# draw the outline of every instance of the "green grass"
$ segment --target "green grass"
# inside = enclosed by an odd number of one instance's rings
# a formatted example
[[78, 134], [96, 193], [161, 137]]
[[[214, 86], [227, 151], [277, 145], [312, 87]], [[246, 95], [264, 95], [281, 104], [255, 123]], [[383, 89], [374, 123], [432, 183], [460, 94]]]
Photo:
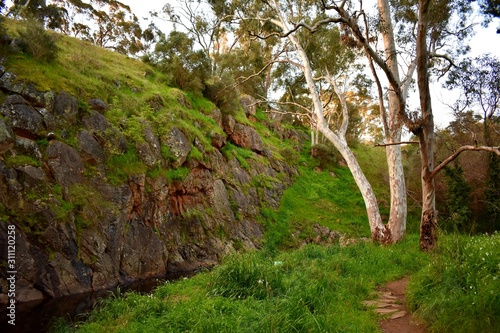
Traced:
[[[230, 256], [212, 272], [200, 274], [192, 278], [160, 286], [152, 294], [143, 296], [133, 293], [117, 298], [103, 301], [101, 310], [93, 312], [88, 322], [78, 324], [77, 332], [281, 332], [378, 332], [378, 317], [360, 302], [371, 297], [376, 286], [401, 277], [417, 270], [424, 263], [425, 255], [419, 252], [416, 237], [392, 247], [384, 247], [368, 243], [361, 243], [344, 249], [337, 245], [328, 247], [312, 245], [271, 258], [260, 251]], [[72, 331], [73, 327], [61, 326], [56, 331]]]
[[[51, 63], [42, 63], [25, 54], [17, 54], [7, 59], [7, 68], [16, 74], [20, 80], [26, 80], [36, 85], [39, 90], [53, 90], [57, 92], [63, 90], [75, 96], [79, 96], [85, 100], [96, 97], [100, 98], [107, 102], [111, 102], [111, 98], [118, 93], [122, 96], [128, 94], [147, 94], [157, 89], [158, 83], [162, 81], [163, 74], [153, 71], [151, 67], [136, 59], [129, 58], [124, 55], [101, 48], [84, 41], [70, 37], [56, 34], [57, 44], [60, 51], [56, 60]], [[6, 20], [6, 24], [10, 33], [15, 35], [17, 30], [24, 24], [20, 21]]]
[[[295, 180], [293, 184], [285, 192], [281, 200], [280, 208], [276, 211], [266, 208], [261, 211], [262, 222], [267, 229], [263, 239], [268, 250], [273, 251], [282, 248], [292, 248], [301, 243], [301, 239], [310, 235], [313, 225], [318, 224], [354, 237], [370, 237], [370, 231], [366, 211], [362, 197], [358, 190], [350, 172], [347, 168], [337, 167], [334, 172], [322, 171], [315, 171], [308, 167], [300, 166], [299, 171], [300, 175]], [[300, 231], [300, 237], [294, 237], [296, 231]]]
[[11, 168], [15, 166], [31, 166], [40, 167], [41, 165], [40, 161], [30, 156], [22, 155], [7, 155], [5, 158], [5, 163], [8, 168]]
[[497, 332], [500, 325], [500, 234], [474, 236], [452, 235], [444, 236], [440, 238], [437, 251], [431, 255], [429, 264], [421, 271], [413, 277], [409, 286], [408, 298], [409, 304], [414, 312], [429, 323], [428, 332]]
[[108, 181], [112, 184], [116, 185], [125, 183], [130, 175], [137, 175], [146, 173], [147, 167], [139, 158], [135, 149], [129, 148], [125, 153], [121, 154], [116, 154], [110, 157], [106, 165]]
[[249, 159], [254, 158], [254, 154], [250, 149], [244, 148], [239, 147], [229, 142], [227, 142], [223, 148], [221, 150], [222, 154], [225, 156], [228, 161], [232, 159], [232, 158], [236, 158], [240, 164], [243, 169], [248, 170], [250, 169], [250, 165], [248, 164], [247, 159]]
[[[387, 224], [390, 208], [390, 190], [387, 163], [385, 149], [382, 147], [376, 147], [360, 144], [353, 150], [366, 177], [370, 183], [375, 193], [383, 221]], [[408, 198], [408, 206], [407, 229], [407, 233], [419, 233], [420, 220], [421, 216], [421, 208], [420, 204], [415, 203], [409, 195]], [[407, 158], [403, 158], [403, 162], [406, 174], [407, 188], [410, 188], [410, 182], [414, 176], [409, 174], [408, 169], [408, 163], [413, 162]], [[402, 147], [403, 151], [410, 148]], [[418, 181], [420, 181], [420, 176], [418, 176]]]

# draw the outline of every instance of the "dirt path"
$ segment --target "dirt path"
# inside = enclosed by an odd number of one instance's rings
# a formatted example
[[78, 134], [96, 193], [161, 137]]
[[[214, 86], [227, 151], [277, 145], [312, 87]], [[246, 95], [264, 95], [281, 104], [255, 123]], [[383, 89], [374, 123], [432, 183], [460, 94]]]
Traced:
[[380, 325], [383, 332], [388, 333], [425, 333], [424, 326], [414, 319], [411, 314], [406, 311], [404, 300], [405, 291], [408, 283], [408, 278], [403, 278], [403, 279], [391, 282], [385, 286], [378, 289], [378, 298], [374, 300], [366, 301], [363, 303], [369, 306], [375, 306], [375, 311], [383, 316], [384, 319], [381, 320]]

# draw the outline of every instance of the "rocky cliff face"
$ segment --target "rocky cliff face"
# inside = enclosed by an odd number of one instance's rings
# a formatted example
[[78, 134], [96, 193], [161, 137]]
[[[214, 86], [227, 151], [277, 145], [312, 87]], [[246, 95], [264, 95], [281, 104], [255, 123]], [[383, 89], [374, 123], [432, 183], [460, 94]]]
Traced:
[[[6, 264], [7, 226], [16, 225], [16, 240], [17, 300], [22, 302], [48, 297], [54, 297], [106, 288], [125, 282], [213, 265], [224, 255], [236, 249], [257, 247], [263, 231], [258, 219], [261, 206], [277, 207], [282, 193], [297, 171], [267, 150], [259, 134], [253, 127], [238, 123], [232, 116], [222, 116], [216, 108], [211, 116], [223, 132], [210, 134], [212, 145], [209, 149], [174, 126], [162, 135], [158, 135], [154, 123], [142, 122], [140, 140], [135, 141], [126, 137], [119, 126], [112, 125], [107, 118], [108, 105], [99, 99], [83, 102], [64, 92], [38, 92], [31, 85], [17, 82], [15, 75], [0, 69], [0, 86], [3, 102], [0, 108], [0, 240], [1, 248], [0, 263]], [[252, 156], [242, 165], [236, 158], [226, 157], [221, 152], [227, 143], [247, 149]], [[111, 166], [130, 168], [130, 162], [142, 166], [126, 173], [126, 178], [116, 182], [112, 174], [117, 172]], [[0, 281], [0, 303], [6, 302], [7, 283], [4, 268]], [[250, 118], [255, 122], [254, 113], [247, 96], [242, 102]], [[280, 135], [300, 142], [301, 134], [290, 130]], [[203, 158], [189, 158], [194, 150], [202, 152]], [[129, 162], [131, 147], [138, 160]], [[122, 164], [109, 163], [113, 159], [124, 158]]]

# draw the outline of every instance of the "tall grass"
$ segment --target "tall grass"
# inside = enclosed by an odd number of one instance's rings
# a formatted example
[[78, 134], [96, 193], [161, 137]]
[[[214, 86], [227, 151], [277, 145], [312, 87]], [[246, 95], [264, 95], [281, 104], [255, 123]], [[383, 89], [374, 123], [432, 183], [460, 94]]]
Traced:
[[421, 271], [413, 277], [409, 287], [408, 301], [412, 309], [428, 323], [430, 332], [499, 332], [500, 322], [500, 234], [472, 236], [451, 235], [440, 238], [439, 247], [436, 253], [431, 256], [429, 264]]
[[263, 252], [239, 254], [226, 258], [223, 263], [211, 272], [200, 274], [190, 279], [160, 286], [150, 295], [127, 294], [121, 298], [105, 301], [102, 309], [93, 313], [88, 322], [79, 324], [78, 328], [66, 326], [61, 327], [56, 331], [101, 332], [321, 332], [377, 332], [379, 318], [360, 302], [370, 297], [376, 286], [415, 271], [423, 264], [425, 255], [419, 252], [416, 237], [410, 237], [407, 241], [392, 247], [384, 247], [368, 243], [360, 243], [344, 249], [337, 245], [327, 247], [311, 245], [270, 258]]

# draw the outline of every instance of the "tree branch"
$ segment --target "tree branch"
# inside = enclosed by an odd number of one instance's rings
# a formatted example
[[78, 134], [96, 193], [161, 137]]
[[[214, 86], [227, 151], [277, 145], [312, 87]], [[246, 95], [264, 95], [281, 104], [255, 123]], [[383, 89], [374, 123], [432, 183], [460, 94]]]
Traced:
[[405, 141], [401, 142], [389, 143], [380, 144], [376, 144], [373, 146], [378, 147], [383, 147], [396, 145], [411, 144], [419, 144], [419, 142], [417, 141]]
[[286, 115], [293, 115], [298, 116], [300, 117], [305, 116], [311, 120], [311, 116], [309, 114], [303, 113], [290, 112], [286, 111], [287, 112], [281, 111], [279, 111], [275, 109], [271, 108], [271, 109], [263, 111], [263, 112], [268, 113], [272, 113]]
[[459, 156], [462, 152], [467, 151], [485, 151], [495, 153], [500, 156], [500, 147], [475, 146], [467, 145], [469, 146], [463, 146], [461, 147], [454, 153], [442, 162], [435, 168], [434, 169], [430, 175], [431, 178], [435, 177], [437, 173], [443, 169], [445, 167], [451, 162]]

